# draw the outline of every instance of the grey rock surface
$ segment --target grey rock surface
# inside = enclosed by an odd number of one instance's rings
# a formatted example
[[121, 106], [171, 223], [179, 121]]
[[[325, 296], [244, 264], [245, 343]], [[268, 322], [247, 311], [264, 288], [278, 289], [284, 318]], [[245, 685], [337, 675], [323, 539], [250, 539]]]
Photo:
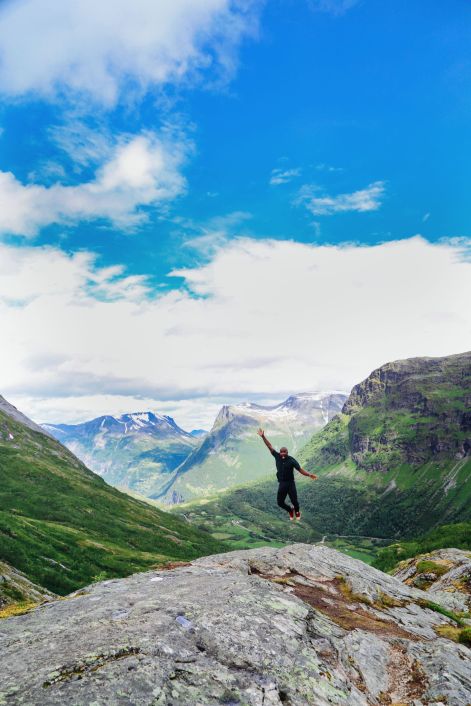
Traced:
[[178, 569], [143, 573], [125, 579], [101, 582], [21, 616], [0, 621], [0, 649], [2, 669], [0, 696], [1, 705], [122, 706], [210, 706], [217, 703], [235, 706], [377, 706], [396, 703], [420, 706], [441, 701], [449, 706], [463, 706], [471, 702], [471, 650], [441, 636], [434, 631], [452, 620], [419, 604], [428, 594], [325, 546], [300, 544], [278, 549], [269, 547], [206, 557]]

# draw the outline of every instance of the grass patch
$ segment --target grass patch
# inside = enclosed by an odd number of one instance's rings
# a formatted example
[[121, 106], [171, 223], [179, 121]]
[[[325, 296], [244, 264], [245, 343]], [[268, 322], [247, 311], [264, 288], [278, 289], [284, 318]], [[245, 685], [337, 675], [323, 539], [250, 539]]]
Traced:
[[435, 632], [441, 637], [443, 637], [464, 645], [471, 648], [471, 627], [460, 628], [458, 627], [447, 625], [435, 626]]
[[422, 560], [417, 563], [417, 573], [432, 573], [438, 576], [442, 576], [450, 570], [450, 566], [443, 564], [438, 563], [430, 560]]
[[19, 602], [21, 603], [11, 604], [0, 609], [0, 619], [4, 619], [9, 618], [15, 616], [24, 614], [28, 612], [40, 604], [33, 602]]
[[466, 625], [462, 617], [456, 613], [445, 608], [433, 602], [424, 599], [420, 599], [417, 604], [424, 608], [425, 608], [441, 614], [457, 623], [460, 627], [464, 627]]
[[441, 525], [413, 540], [398, 542], [387, 547], [379, 549], [377, 556], [373, 564], [377, 568], [386, 571], [393, 569], [400, 561], [423, 554], [427, 554], [437, 549], [452, 547], [465, 550], [471, 549], [471, 522], [460, 522], [460, 523]]
[[375, 604], [378, 608], [390, 608], [403, 607], [406, 605], [406, 601], [396, 599], [383, 592], [379, 590], [378, 593], [378, 598]]
[[465, 645], [469, 647], [471, 647], [471, 627], [468, 626], [461, 630], [460, 634], [459, 635], [458, 642]]

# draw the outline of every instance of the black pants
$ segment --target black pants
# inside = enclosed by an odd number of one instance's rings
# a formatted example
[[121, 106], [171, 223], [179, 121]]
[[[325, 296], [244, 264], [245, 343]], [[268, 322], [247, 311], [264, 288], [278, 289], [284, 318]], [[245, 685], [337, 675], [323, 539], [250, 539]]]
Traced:
[[279, 486], [277, 496], [277, 502], [278, 506], [289, 512], [292, 508], [286, 504], [285, 500], [287, 495], [288, 495], [294, 507], [294, 509], [297, 513], [299, 510], [299, 504], [297, 494], [296, 486], [294, 480], [290, 481], [283, 481], [279, 482]]

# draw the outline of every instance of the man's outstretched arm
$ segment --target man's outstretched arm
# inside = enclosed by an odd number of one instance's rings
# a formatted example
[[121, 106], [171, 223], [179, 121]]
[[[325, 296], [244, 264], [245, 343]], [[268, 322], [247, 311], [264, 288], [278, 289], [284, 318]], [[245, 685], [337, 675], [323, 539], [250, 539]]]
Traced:
[[272, 445], [266, 437], [263, 429], [259, 428], [258, 430], [258, 434], [262, 439], [269, 450], [271, 453], [274, 450]]
[[312, 474], [308, 472], [304, 469], [302, 468], [298, 468], [300, 469], [296, 469], [303, 475], [309, 477], [315, 480], [319, 479], [318, 478], [318, 476], [314, 474]]
[[299, 464], [295, 459], [294, 462], [294, 466], [298, 472], [299, 472], [303, 475], [311, 478], [315, 480], [317, 480], [317, 475], [309, 473], [299, 465]]

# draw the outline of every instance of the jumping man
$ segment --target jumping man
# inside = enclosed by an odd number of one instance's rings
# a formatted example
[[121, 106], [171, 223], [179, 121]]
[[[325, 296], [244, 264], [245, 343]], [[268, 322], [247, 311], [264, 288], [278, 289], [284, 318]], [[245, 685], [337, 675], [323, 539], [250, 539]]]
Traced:
[[[297, 460], [288, 455], [288, 449], [285, 447], [281, 447], [279, 452], [276, 451], [266, 437], [263, 430], [259, 428], [258, 433], [275, 459], [277, 471], [277, 478], [279, 482], [279, 486], [277, 496], [277, 505], [289, 513], [290, 521], [293, 521], [295, 515], [298, 522], [301, 517], [293, 471], [294, 468], [303, 475], [316, 480], [317, 476], [308, 472], [301, 468]], [[287, 505], [285, 501], [288, 495], [294, 507]]]

